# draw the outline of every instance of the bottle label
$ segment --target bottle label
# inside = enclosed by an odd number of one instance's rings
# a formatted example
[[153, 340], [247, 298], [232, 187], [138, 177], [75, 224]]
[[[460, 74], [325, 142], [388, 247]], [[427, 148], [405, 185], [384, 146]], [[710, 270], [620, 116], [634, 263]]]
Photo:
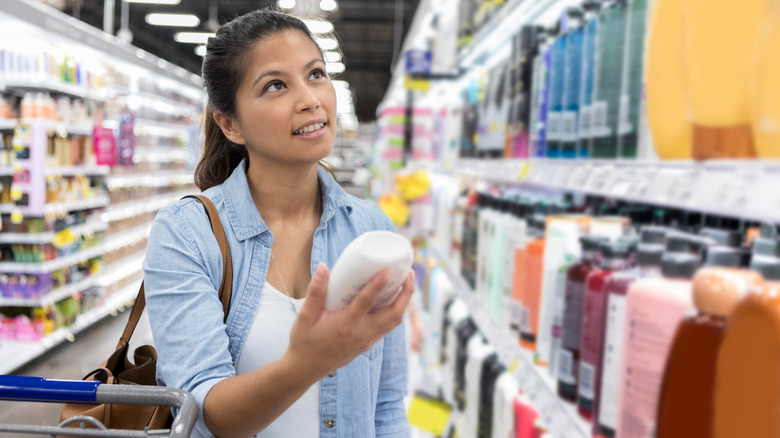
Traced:
[[606, 101], [594, 102], [592, 106], [591, 123], [591, 137], [605, 137], [610, 135], [610, 130], [607, 123], [608, 105]]
[[510, 313], [510, 330], [511, 330], [519, 334], [523, 326], [522, 323], [522, 304], [512, 299], [510, 306], [511, 315]]
[[618, 131], [619, 135], [623, 135], [631, 133], [633, 131], [633, 127], [629, 118], [630, 112], [630, 98], [627, 94], [621, 95], [619, 111]]
[[576, 370], [574, 369], [576, 365], [575, 365], [573, 356], [571, 352], [564, 349], [559, 352], [559, 359], [560, 363], [558, 379], [561, 382], [571, 385], [576, 385], [577, 383], [575, 376]]
[[532, 334], [532, 331], [530, 323], [530, 313], [531, 313], [529, 308], [521, 305], [520, 325], [522, 333]]
[[577, 113], [574, 111], [564, 111], [561, 117], [561, 121], [560, 140], [566, 142], [572, 142], [576, 141], [577, 137], [576, 128], [576, 123]]
[[579, 124], [578, 135], [579, 139], [586, 139], [591, 136], [592, 108], [589, 106], [584, 106], [580, 108], [579, 119]]
[[561, 113], [557, 111], [551, 111], [548, 113], [547, 124], [546, 137], [548, 141], [556, 141], [560, 140], [560, 131]]
[[623, 355], [623, 346], [626, 305], [626, 297], [621, 295], [609, 294], [607, 308], [607, 318], [605, 342], [603, 351], [602, 372], [599, 413], [599, 424], [614, 430], [617, 426], [619, 410], [618, 402], [620, 389], [621, 369], [621, 363]]
[[591, 365], [580, 361], [579, 369], [580, 373], [579, 382], [579, 396], [592, 401], [595, 396], [594, 392], [595, 380], [595, 368]]

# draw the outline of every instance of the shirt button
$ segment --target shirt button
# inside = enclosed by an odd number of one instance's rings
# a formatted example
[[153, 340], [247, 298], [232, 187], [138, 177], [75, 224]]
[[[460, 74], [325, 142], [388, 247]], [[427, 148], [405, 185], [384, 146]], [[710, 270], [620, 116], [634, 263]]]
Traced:
[[327, 375], [330, 377], [335, 377], [336, 373], [335, 371], [331, 372]]
[[333, 428], [335, 424], [335, 421], [331, 419], [327, 419], [329, 420], [326, 420], [325, 424], [327, 428]]

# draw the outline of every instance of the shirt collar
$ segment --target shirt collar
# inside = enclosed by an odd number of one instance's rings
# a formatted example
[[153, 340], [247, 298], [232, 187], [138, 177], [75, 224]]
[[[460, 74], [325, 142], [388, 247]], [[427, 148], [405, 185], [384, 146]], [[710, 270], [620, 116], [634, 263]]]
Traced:
[[[246, 165], [246, 160], [242, 160], [222, 186], [223, 197], [229, 219], [236, 236], [241, 241], [268, 232], [268, 228], [257, 209], [250, 193], [245, 171]], [[344, 208], [350, 215], [354, 207], [354, 199], [348, 195], [326, 170], [318, 166], [318, 177], [323, 196], [323, 213], [320, 225], [321, 227], [331, 219], [339, 208]]]

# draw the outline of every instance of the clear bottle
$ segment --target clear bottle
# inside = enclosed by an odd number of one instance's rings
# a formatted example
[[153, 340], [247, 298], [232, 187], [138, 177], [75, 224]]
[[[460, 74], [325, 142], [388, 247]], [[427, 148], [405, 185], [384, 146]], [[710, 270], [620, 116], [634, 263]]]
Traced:
[[566, 34], [562, 37], [566, 39], [564, 82], [559, 134], [560, 144], [560, 157], [565, 158], [576, 158], [578, 153], [577, 136], [576, 128], [579, 110], [580, 92], [582, 68], [583, 48], [585, 30], [584, 12], [579, 8], [574, 7], [568, 9], [569, 28]]
[[585, 11], [582, 51], [582, 70], [581, 75], [579, 111], [577, 134], [578, 157], [586, 158], [590, 156], [592, 111], [594, 87], [594, 78], [598, 59], [596, 55], [599, 20], [600, 1], [587, 0], [582, 4]]
[[636, 158], [638, 150], [638, 132], [640, 128], [640, 116], [644, 102], [643, 90], [644, 84], [644, 68], [647, 19], [650, 0], [631, 0], [628, 5], [626, 32], [626, 46], [623, 70], [618, 127], [618, 141], [619, 157], [624, 158]]

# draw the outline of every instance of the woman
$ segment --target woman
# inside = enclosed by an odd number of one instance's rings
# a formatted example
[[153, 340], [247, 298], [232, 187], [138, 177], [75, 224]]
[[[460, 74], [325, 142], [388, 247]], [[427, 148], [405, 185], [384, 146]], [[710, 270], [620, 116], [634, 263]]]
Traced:
[[387, 280], [388, 271], [378, 274], [346, 309], [333, 313], [323, 310], [329, 269], [349, 242], [366, 231], [395, 229], [379, 209], [346, 194], [318, 162], [332, 152], [337, 124], [335, 90], [325, 70], [323, 55], [303, 22], [283, 13], [256, 10], [222, 26], [208, 42], [202, 73], [209, 100], [204, 154], [196, 170], [196, 183], [218, 209], [230, 245], [233, 267], [233, 291], [228, 318], [225, 323], [217, 292], [221, 279], [222, 263], [219, 249], [202, 206], [193, 200], [181, 200], [161, 210], [154, 222], [144, 265], [149, 316], [159, 356], [157, 378], [161, 385], [185, 389], [194, 395], [202, 410], [193, 436], [245, 437], [257, 434], [262, 437], [391, 437], [409, 435], [403, 400], [406, 389], [406, 361], [402, 318], [413, 289], [414, 276], [410, 272], [395, 303], [379, 311], [369, 312], [370, 305]]

